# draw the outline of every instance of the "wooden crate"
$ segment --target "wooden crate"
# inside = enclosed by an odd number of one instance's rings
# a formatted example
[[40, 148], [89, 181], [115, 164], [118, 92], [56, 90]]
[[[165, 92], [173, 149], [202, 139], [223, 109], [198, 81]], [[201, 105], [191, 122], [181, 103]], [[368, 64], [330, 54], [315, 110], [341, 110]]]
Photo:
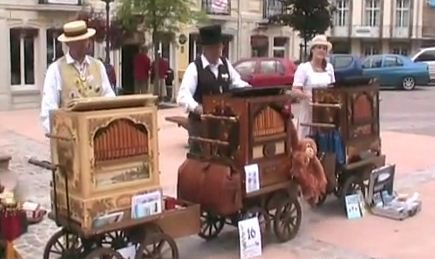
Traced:
[[[52, 163], [61, 165], [55, 176], [56, 188], [59, 196], [66, 193], [65, 176], [68, 180], [68, 193], [85, 209], [92, 205], [86, 205], [94, 200], [100, 200], [106, 197], [122, 197], [135, 193], [146, 192], [159, 186], [157, 108], [154, 101], [155, 97], [148, 95], [133, 95], [134, 96], [88, 98], [79, 100], [69, 105], [67, 109], [54, 110], [50, 115], [51, 129], [51, 147]], [[90, 223], [85, 214], [76, 218], [87, 228]]]

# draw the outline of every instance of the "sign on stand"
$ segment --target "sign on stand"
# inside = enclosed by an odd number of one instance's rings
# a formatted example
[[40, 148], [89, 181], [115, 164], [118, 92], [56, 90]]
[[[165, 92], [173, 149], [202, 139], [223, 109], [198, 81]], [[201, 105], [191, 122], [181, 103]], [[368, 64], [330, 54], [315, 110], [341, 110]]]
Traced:
[[253, 258], [262, 255], [262, 241], [260, 228], [258, 218], [254, 217], [244, 220], [238, 222], [239, 235], [240, 245], [240, 255], [241, 259]]
[[121, 254], [122, 258], [127, 259], [135, 259], [136, 257], [136, 247], [133, 245], [120, 249], [116, 251]]
[[362, 198], [360, 193], [357, 194], [347, 195], [345, 198], [347, 215], [348, 219], [355, 219], [360, 218], [363, 216], [363, 212], [361, 206], [362, 202]]

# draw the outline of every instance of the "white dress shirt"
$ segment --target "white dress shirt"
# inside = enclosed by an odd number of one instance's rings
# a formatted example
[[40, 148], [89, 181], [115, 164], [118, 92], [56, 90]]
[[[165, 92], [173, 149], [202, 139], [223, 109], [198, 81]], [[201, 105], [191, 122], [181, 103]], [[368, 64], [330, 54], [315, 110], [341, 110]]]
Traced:
[[[44, 82], [42, 97], [40, 117], [42, 122], [42, 125], [46, 133], [50, 132], [50, 128], [49, 115], [50, 110], [54, 110], [59, 108], [60, 99], [62, 88], [62, 79], [60, 73], [59, 66], [59, 62], [57, 61], [49, 65], [47, 70]], [[115, 93], [113, 91], [104, 66], [102, 62], [96, 59], [97, 64], [100, 66], [100, 70], [102, 87], [102, 96], [115, 96]], [[74, 65], [80, 73], [86, 74], [89, 67], [90, 61], [90, 57], [86, 56], [84, 60], [81, 64], [72, 58], [68, 52], [65, 56], [67, 64]]]
[[[198, 72], [196, 66], [194, 62], [191, 62], [188, 66], [184, 74], [179, 90], [177, 98], [177, 103], [185, 108], [187, 112], [193, 111], [199, 104], [194, 100], [193, 96], [195, 92], [197, 87], [198, 77]], [[235, 70], [231, 63], [227, 59], [228, 68], [230, 76], [231, 81], [230, 88], [236, 88], [251, 87], [248, 83], [242, 80], [239, 73]], [[218, 64], [210, 64], [203, 54], [201, 55], [201, 59], [204, 70], [209, 65], [210, 69], [217, 79], [218, 73], [218, 66], [224, 64], [220, 58]]]

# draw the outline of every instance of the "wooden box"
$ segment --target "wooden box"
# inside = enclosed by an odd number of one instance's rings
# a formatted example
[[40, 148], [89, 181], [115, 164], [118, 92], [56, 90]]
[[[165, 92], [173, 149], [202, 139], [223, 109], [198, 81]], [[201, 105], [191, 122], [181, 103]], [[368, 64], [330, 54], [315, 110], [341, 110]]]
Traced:
[[[233, 157], [231, 158], [240, 171], [243, 171], [245, 165], [254, 164], [258, 164], [260, 172], [260, 184], [261, 188], [287, 181], [291, 165], [290, 153], [291, 154], [290, 132], [286, 115], [282, 113], [283, 107], [290, 102], [290, 97], [283, 94], [273, 94], [269, 93], [261, 94], [256, 93], [252, 96], [248, 94], [241, 96], [229, 94], [204, 97], [204, 113], [215, 115], [223, 114], [236, 117], [238, 122], [238, 129], [236, 143], [237, 147]], [[203, 122], [209, 125], [204, 125], [208, 132], [204, 132], [206, 137], [222, 140], [228, 139], [229, 136], [235, 136], [231, 132], [227, 132], [229, 122], [221, 121], [210, 126], [213, 119]]]
[[[68, 191], [70, 199], [70, 203], [77, 203], [70, 209], [79, 211], [73, 211], [74, 218], [85, 227], [89, 227], [91, 214], [100, 212], [91, 204], [109, 199], [119, 199], [159, 188], [158, 142], [157, 127], [157, 108], [155, 104], [155, 97], [151, 95], [135, 95], [133, 96], [109, 97], [100, 97], [77, 100], [65, 109], [54, 110], [50, 115], [51, 131], [50, 135], [52, 163], [60, 165], [53, 182], [56, 186], [57, 195], [62, 196]], [[114, 206], [110, 210], [122, 209], [132, 201], [125, 200], [122, 206], [117, 202], [113, 202]], [[59, 207], [66, 205], [59, 202], [63, 199], [58, 197]], [[65, 181], [65, 175], [68, 182], [68, 190], [66, 190]], [[103, 206], [99, 208], [105, 212], [107, 208]]]
[[342, 108], [313, 107], [313, 121], [323, 123], [336, 125], [341, 134], [346, 150], [347, 162], [351, 162], [364, 153], [368, 151], [381, 154], [381, 146], [379, 122], [379, 92], [377, 83], [373, 83], [365, 85], [349, 86], [345, 87], [337, 86], [332, 88], [322, 89], [315, 89], [313, 92], [313, 103], [340, 104]]

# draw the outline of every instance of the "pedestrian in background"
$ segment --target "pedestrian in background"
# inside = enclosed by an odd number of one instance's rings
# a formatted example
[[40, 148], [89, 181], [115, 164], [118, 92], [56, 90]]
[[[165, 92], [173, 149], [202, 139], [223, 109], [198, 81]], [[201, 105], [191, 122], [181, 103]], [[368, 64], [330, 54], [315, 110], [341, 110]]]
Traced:
[[143, 94], [148, 92], [149, 90], [149, 80], [150, 64], [151, 62], [149, 58], [146, 53], [147, 53], [148, 49], [144, 46], [142, 46], [139, 51], [134, 58], [134, 75], [135, 85], [134, 90], [136, 94]]

